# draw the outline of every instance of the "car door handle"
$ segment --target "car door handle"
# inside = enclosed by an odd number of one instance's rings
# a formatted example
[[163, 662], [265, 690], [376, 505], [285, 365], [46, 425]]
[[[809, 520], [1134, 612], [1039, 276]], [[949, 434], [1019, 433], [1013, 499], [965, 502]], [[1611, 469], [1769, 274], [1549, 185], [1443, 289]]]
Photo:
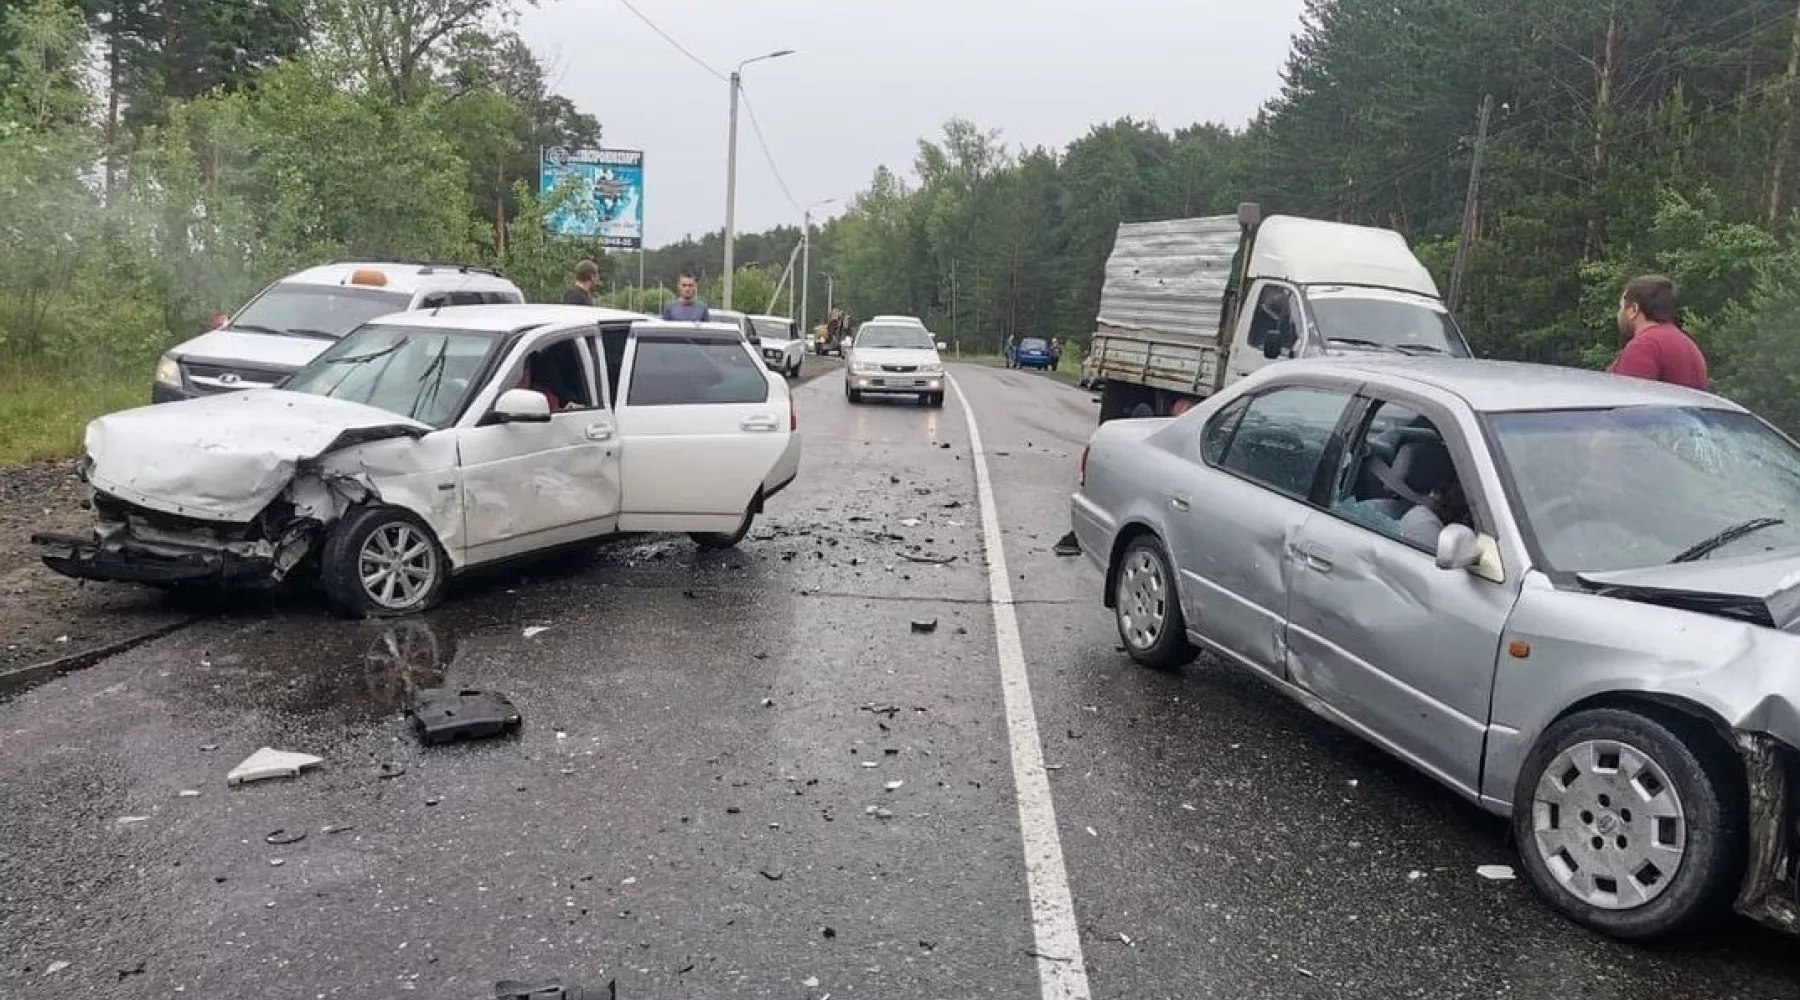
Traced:
[[586, 429], [586, 438], [594, 441], [604, 441], [612, 439], [614, 435], [614, 428], [609, 423], [590, 424]]
[[1180, 511], [1189, 511], [1191, 504], [1190, 497], [1184, 494], [1172, 494], [1169, 499], [1170, 506]]
[[1293, 552], [1310, 568], [1321, 573], [1329, 573], [1333, 567], [1329, 550], [1314, 543], [1295, 545]]
[[748, 431], [773, 431], [777, 429], [778, 423], [774, 417], [766, 414], [760, 414], [744, 418], [740, 424], [741, 429]]

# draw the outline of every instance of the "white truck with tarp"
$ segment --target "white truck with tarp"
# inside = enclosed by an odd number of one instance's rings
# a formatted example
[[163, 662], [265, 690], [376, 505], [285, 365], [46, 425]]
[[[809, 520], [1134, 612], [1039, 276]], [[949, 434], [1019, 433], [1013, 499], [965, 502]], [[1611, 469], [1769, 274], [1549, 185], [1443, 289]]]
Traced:
[[1096, 329], [1088, 352], [1096, 381], [1103, 384], [1100, 419], [1178, 415], [1196, 402], [1280, 358], [1371, 352], [1472, 356], [1467, 340], [1444, 304], [1433, 277], [1399, 233], [1386, 229], [1280, 215], [1262, 218], [1259, 206], [1246, 202], [1235, 215], [1121, 224], [1106, 266]]

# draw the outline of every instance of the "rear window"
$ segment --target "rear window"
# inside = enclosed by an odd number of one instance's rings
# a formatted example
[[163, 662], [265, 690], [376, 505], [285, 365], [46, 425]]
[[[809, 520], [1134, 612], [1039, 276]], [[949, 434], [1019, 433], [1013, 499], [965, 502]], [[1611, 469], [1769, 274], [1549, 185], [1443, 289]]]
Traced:
[[1022, 350], [1048, 350], [1048, 344], [1046, 340], [1038, 338], [1025, 338], [1019, 343]]
[[762, 403], [768, 400], [769, 386], [763, 365], [746, 351], [742, 343], [708, 338], [657, 338], [638, 341], [628, 400], [634, 406]]
[[796, 338], [791, 322], [774, 319], [754, 319], [753, 324], [758, 336], [762, 338], [785, 340]]

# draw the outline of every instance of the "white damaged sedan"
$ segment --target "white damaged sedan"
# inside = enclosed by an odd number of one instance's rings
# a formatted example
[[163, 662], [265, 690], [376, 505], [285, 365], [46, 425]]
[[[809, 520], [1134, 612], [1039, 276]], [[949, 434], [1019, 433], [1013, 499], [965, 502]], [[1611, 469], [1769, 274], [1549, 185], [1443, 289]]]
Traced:
[[98, 523], [89, 535], [36, 535], [48, 567], [71, 578], [172, 585], [199, 584], [256, 587], [314, 576], [337, 611], [354, 617], [408, 615], [436, 604], [452, 575], [474, 567], [622, 532], [687, 532], [703, 547], [730, 547], [743, 538], [765, 502], [797, 477], [801, 440], [788, 386], [765, 367], [734, 325], [649, 321], [633, 313], [577, 306], [468, 306], [382, 316], [344, 338], [280, 387], [115, 412], [88, 425], [83, 466]]

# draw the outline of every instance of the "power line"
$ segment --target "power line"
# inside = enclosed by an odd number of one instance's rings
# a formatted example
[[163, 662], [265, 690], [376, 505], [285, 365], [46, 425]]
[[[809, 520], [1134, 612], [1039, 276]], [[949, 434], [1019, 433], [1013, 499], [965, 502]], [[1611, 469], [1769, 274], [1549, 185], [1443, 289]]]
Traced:
[[740, 83], [739, 94], [757, 142], [780, 189], [790, 204], [797, 211], [804, 211], [789, 189], [776, 163], [762, 130], [748, 95]]
[[719, 80], [726, 81], [727, 77], [689, 50], [639, 10], [628, 0], [619, 0], [619, 2], [665, 41], [701, 68]]

